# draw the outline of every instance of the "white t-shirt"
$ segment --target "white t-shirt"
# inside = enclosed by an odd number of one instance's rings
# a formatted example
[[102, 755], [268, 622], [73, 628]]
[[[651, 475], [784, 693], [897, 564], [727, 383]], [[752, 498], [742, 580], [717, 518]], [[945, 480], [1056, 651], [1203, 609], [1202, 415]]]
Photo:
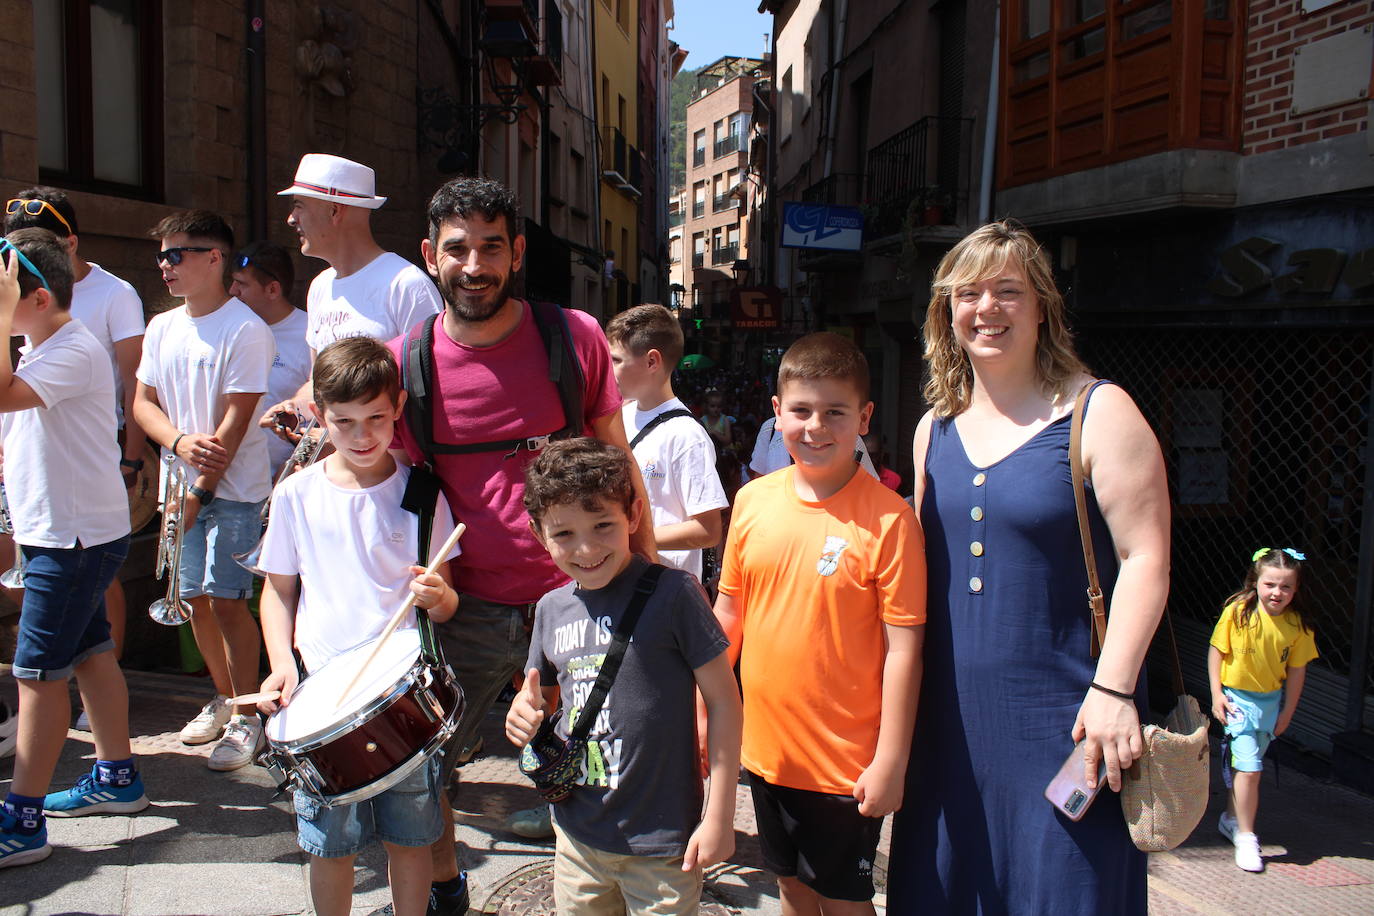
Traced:
[[117, 420], [123, 424], [123, 385], [116, 359], [115, 343], [144, 334], [145, 326], [142, 302], [134, 288], [130, 284], [93, 263], [88, 263], [91, 269], [85, 278], [74, 284], [71, 305], [72, 317], [80, 320], [107, 352], [114, 374]]
[[106, 544], [131, 533], [127, 498], [119, 470], [120, 453], [116, 438], [113, 373], [101, 345], [80, 320], [73, 319], [36, 347], [24, 347], [14, 373], [40, 397], [44, 406], [0, 415], [0, 430], [4, 446], [4, 480], [17, 543], [29, 546], [65, 548]]
[[[308, 671], [315, 671], [333, 657], [379, 635], [391, 617], [409, 595], [410, 565], [417, 565], [418, 516], [400, 507], [411, 469], [401, 464], [384, 482], [365, 489], [346, 489], [329, 481], [323, 460], [286, 478], [273, 492], [269, 523], [261, 551], [260, 568], [270, 574], [300, 576], [299, 598], [295, 615], [294, 641]], [[439, 494], [429, 550], [437, 550], [452, 532], [455, 523], [443, 494]], [[403, 626], [414, 628], [415, 616], [410, 613]], [[457, 545], [447, 559], [460, 555]]]
[[424, 317], [438, 313], [442, 308], [442, 301], [435, 285], [426, 273], [394, 252], [384, 252], [364, 267], [347, 277], [338, 278], [333, 267], [325, 269], [311, 283], [307, 298], [309, 322], [306, 340], [316, 354], [329, 344], [339, 339], [352, 336], [368, 336], [385, 342], [401, 335]]
[[[728, 507], [728, 501], [715, 467], [716, 449], [707, 431], [693, 417], [680, 417], [665, 421], [653, 429], [633, 450], [647, 490], [653, 524], [657, 526], [682, 522], [703, 512]], [[628, 439], [633, 439], [638, 432], [661, 413], [686, 407], [679, 399], [673, 398], [651, 410], [641, 412], [633, 401], [623, 404], [622, 413]], [[660, 550], [659, 555], [664, 564], [689, 572], [700, 578], [702, 574], [702, 550]]]
[[[268, 326], [275, 340], [276, 353], [269, 376], [267, 392], [261, 403], [262, 410], [293, 397], [310, 376], [311, 368], [310, 351], [305, 339], [308, 319], [304, 311], [293, 308], [288, 317]], [[270, 431], [267, 437], [269, 457], [273, 475], [290, 456], [295, 447]]]
[[[156, 390], [157, 398], [168, 419], [183, 433], [214, 433], [225, 414], [224, 395], [239, 393], [265, 393], [275, 352], [273, 336], [265, 323], [244, 303], [233, 296], [211, 314], [192, 318], [184, 304], [155, 316], [147, 326], [137, 379]], [[267, 497], [271, 488], [266, 433], [253, 418], [224, 476], [216, 486], [216, 497], [241, 502], [257, 502]], [[176, 459], [184, 468], [189, 483], [199, 472]]]
[[[787, 451], [782, 436], [777, 434], [775, 429], [776, 417], [770, 417], [761, 424], [751, 456], [748, 469], [759, 477], [788, 466], [792, 463], [790, 455]], [[880, 478], [860, 437], [856, 440], [855, 452], [863, 469], [876, 479]]]

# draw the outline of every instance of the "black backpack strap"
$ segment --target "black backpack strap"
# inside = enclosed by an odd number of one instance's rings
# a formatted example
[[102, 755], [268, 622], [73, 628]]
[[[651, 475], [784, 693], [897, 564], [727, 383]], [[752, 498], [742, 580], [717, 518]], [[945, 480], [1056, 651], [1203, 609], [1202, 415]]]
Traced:
[[661, 424], [674, 418], [683, 417], [692, 418], [695, 423], [695, 418], [691, 411], [684, 408], [679, 408], [672, 410], [666, 411], [656, 416], [640, 430], [629, 443], [632, 450], [636, 446], [654, 429]]
[[[439, 479], [425, 467], [412, 467], [402, 499], [401, 507], [405, 510], [416, 513], [418, 517], [418, 566], [427, 567], [430, 559], [429, 554], [434, 519], [441, 490]], [[415, 610], [420, 638], [422, 656], [429, 667], [440, 667], [443, 663], [442, 651], [436, 638], [432, 623], [426, 610], [417, 606]]]
[[612, 643], [603, 661], [596, 681], [569, 734], [569, 739], [574, 742], [586, 740], [617, 675], [638, 620], [666, 567], [652, 563], [637, 581], [634, 594], [612, 638]]
[[432, 400], [430, 396], [431, 381], [433, 377], [433, 352], [434, 324], [441, 316], [428, 316], [406, 332], [403, 338], [399, 363], [402, 386], [407, 393], [407, 400], [404, 410], [406, 425], [419, 450], [425, 466], [431, 469], [434, 455]]
[[549, 367], [549, 378], [557, 387], [564, 416], [564, 426], [550, 435], [551, 439], [581, 436], [584, 426], [585, 381], [582, 368], [565, 310], [557, 304], [539, 301], [530, 301], [531, 310], [548, 355]]

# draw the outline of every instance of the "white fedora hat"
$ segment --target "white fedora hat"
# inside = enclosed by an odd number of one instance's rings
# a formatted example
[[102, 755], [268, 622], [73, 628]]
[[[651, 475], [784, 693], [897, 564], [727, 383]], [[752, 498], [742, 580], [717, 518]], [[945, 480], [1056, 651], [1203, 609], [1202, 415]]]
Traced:
[[375, 174], [373, 169], [347, 159], [323, 153], [307, 153], [301, 158], [292, 186], [278, 192], [278, 196], [294, 195], [315, 198], [345, 205], [373, 209], [381, 207], [388, 198], [375, 195]]

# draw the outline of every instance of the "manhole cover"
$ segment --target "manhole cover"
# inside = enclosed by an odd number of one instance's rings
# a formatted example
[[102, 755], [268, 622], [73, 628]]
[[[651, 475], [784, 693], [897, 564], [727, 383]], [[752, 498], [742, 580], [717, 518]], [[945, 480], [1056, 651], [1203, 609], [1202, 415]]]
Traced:
[[[527, 866], [511, 874], [491, 895], [481, 913], [499, 916], [556, 916], [553, 893], [552, 861], [547, 861]], [[704, 890], [700, 912], [704, 916], [739, 916], [737, 911], [721, 903], [716, 899], [708, 885]]]

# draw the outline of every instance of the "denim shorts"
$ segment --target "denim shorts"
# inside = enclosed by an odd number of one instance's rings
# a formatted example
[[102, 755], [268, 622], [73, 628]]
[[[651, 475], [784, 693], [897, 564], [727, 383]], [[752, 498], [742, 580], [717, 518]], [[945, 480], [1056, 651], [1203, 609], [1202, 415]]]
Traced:
[[510, 684], [513, 676], [522, 671], [529, 654], [529, 635], [525, 625], [526, 605], [501, 604], [462, 594], [455, 617], [435, 627], [441, 648], [463, 691], [465, 705], [454, 735], [445, 746], [441, 779], [447, 781], [459, 759], [468, 756], [480, 726], [504, 687]]
[[129, 549], [130, 538], [126, 535], [118, 540], [90, 547], [56, 548], [23, 546], [25, 596], [22, 608], [13, 668], [14, 677], [35, 680], [62, 680], [70, 677], [75, 667], [93, 655], [114, 649], [105, 610], [104, 593], [122, 565]]
[[1247, 691], [1223, 686], [1223, 693], [1232, 706], [1240, 710], [1238, 714], [1229, 713], [1225, 729], [1231, 748], [1231, 768], [1238, 772], [1261, 772], [1263, 768], [1262, 758], [1272, 740], [1277, 721], [1283, 690], [1268, 692]]
[[428, 846], [438, 839], [443, 829], [437, 781], [438, 761], [433, 756], [391, 789], [360, 802], [330, 807], [322, 805], [301, 792], [294, 793], [294, 806], [297, 817], [298, 844], [306, 853], [323, 858], [335, 858], [355, 855], [374, 839], [397, 846], [414, 847]]
[[184, 533], [180, 567], [181, 584], [179, 596], [187, 599], [208, 595], [212, 597], [230, 599], [247, 599], [252, 593], [254, 576], [234, 560], [234, 554], [246, 552], [256, 545], [263, 532], [260, 520], [261, 501], [254, 503], [217, 499], [201, 509], [192, 528]]

